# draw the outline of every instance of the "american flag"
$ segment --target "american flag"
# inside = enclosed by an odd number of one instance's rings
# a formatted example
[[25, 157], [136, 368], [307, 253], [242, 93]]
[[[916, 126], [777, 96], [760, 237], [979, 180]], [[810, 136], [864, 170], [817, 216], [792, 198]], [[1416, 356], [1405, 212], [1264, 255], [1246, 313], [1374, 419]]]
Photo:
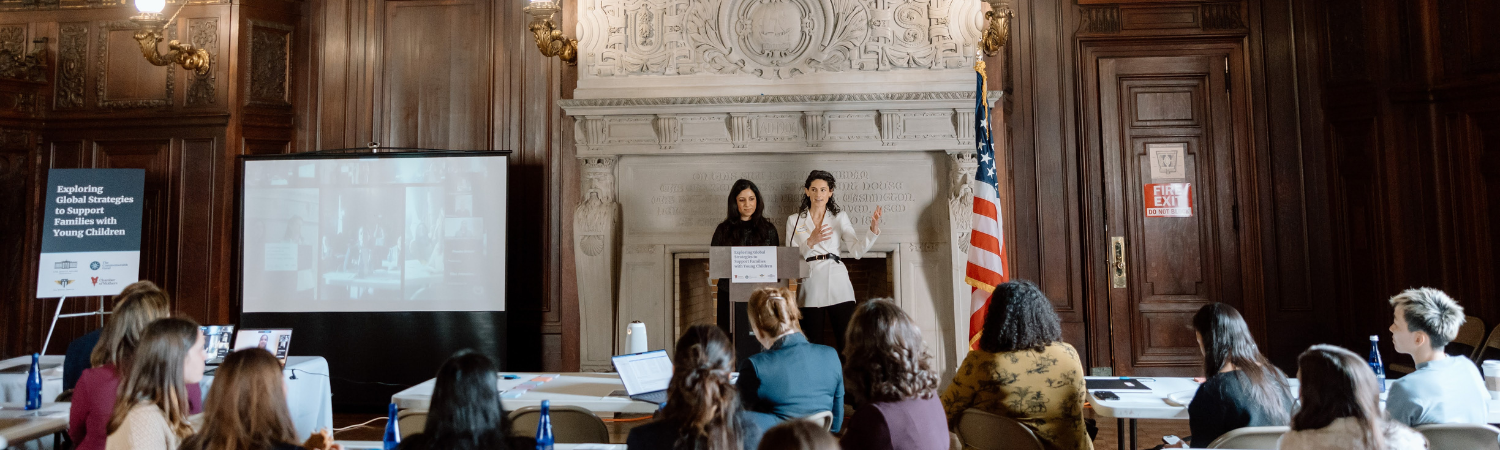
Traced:
[[965, 281], [971, 286], [971, 311], [969, 332], [970, 349], [975, 349], [982, 329], [987, 306], [995, 287], [1007, 281], [1003, 227], [999, 210], [998, 188], [995, 153], [990, 129], [983, 61], [976, 63], [977, 91], [975, 121], [978, 165], [973, 184], [973, 214]]

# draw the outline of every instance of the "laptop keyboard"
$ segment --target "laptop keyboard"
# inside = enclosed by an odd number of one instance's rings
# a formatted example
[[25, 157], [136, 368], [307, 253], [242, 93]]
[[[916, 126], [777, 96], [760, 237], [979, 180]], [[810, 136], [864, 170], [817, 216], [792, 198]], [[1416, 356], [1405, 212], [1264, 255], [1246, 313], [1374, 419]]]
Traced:
[[667, 391], [664, 390], [635, 395], [630, 396], [632, 399], [655, 404], [665, 403], [667, 400]]

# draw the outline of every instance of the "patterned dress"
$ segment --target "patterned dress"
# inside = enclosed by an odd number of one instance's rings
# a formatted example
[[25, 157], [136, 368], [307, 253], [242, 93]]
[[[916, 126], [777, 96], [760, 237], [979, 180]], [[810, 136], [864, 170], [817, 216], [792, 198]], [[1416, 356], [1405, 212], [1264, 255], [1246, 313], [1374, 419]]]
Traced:
[[977, 349], [968, 353], [950, 386], [944, 391], [941, 398], [949, 424], [954, 427], [964, 410], [972, 408], [1015, 419], [1033, 429], [1048, 450], [1094, 449], [1084, 424], [1083, 407], [1086, 395], [1082, 364], [1076, 351], [1069, 344], [1058, 342], [1044, 347], [1042, 351], [1025, 350], [996, 354]]

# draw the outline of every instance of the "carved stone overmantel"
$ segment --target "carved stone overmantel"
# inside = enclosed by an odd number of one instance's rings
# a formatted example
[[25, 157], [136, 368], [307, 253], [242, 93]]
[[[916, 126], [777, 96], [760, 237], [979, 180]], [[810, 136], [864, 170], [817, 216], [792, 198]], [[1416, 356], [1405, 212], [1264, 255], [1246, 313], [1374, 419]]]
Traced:
[[[582, 202], [575, 208], [573, 240], [577, 275], [580, 311], [610, 311], [614, 308], [616, 287], [615, 261], [619, 258], [617, 235], [620, 218], [620, 206], [616, 199], [615, 165], [617, 159], [612, 156], [580, 157]], [[609, 358], [614, 352], [613, 334], [606, 332], [581, 333], [581, 369], [585, 371], [607, 371], [612, 367]], [[612, 315], [584, 313], [581, 317], [581, 330], [607, 330], [614, 328]]]

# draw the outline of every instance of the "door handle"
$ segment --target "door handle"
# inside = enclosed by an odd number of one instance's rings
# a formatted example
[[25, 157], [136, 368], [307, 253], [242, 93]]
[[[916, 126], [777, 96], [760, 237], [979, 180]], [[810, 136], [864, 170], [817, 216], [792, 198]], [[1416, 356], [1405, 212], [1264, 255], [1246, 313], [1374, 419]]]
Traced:
[[1111, 237], [1110, 256], [1111, 288], [1127, 288], [1127, 280], [1125, 260], [1125, 243], [1123, 235]]

